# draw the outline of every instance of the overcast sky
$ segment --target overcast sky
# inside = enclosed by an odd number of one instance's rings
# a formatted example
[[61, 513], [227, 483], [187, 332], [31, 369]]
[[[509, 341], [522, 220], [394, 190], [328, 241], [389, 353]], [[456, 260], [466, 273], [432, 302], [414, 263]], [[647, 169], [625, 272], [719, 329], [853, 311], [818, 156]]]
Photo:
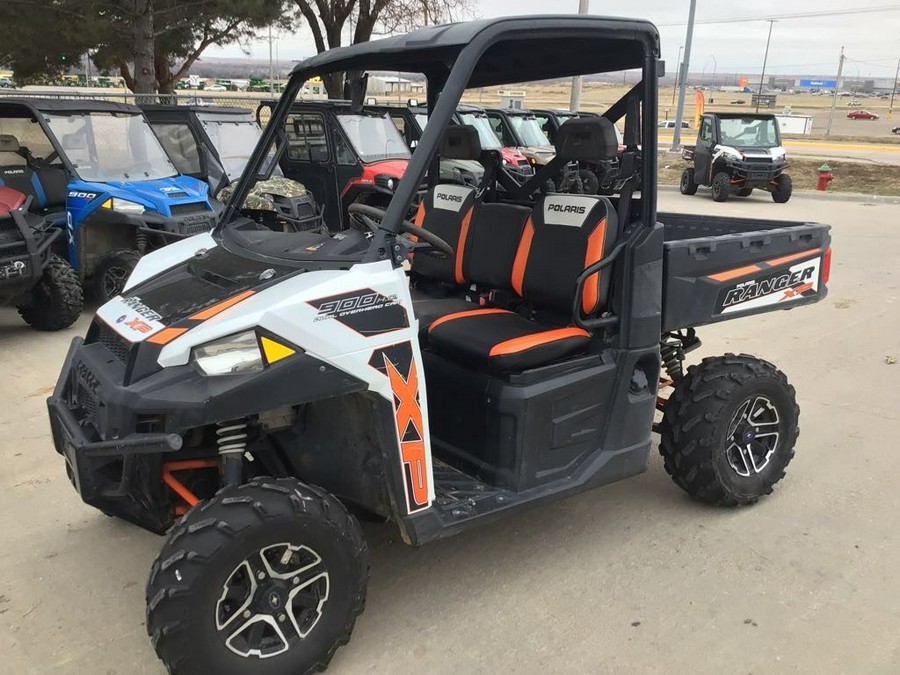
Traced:
[[[834, 16], [783, 18], [774, 24], [767, 73], [821, 75], [835, 74], [841, 45], [846, 47], [845, 77], [893, 78], [900, 52], [900, 3], [883, 0], [862, 0], [856, 4], [842, 0], [759, 0], [749, 3], [698, 0], [691, 66], [691, 72], [712, 71], [749, 74], [760, 73], [769, 25], [763, 18], [822, 11], [886, 7], [894, 10]], [[590, 13], [648, 19], [659, 25], [664, 57], [673, 72], [680, 44], [684, 44], [689, 0], [637, 0], [630, 3], [590, 0]], [[474, 0], [476, 15], [484, 18], [520, 14], [577, 12], [578, 0]], [[280, 62], [290, 62], [313, 54], [315, 50], [308, 29], [301, 29], [297, 34], [278, 37], [278, 57]], [[243, 55], [237, 46], [207, 50], [208, 56], [239, 57]], [[262, 41], [251, 45], [251, 57], [268, 60], [268, 42]], [[745, 17], [760, 20], [740, 23], [701, 23], [717, 19], [736, 19]]]

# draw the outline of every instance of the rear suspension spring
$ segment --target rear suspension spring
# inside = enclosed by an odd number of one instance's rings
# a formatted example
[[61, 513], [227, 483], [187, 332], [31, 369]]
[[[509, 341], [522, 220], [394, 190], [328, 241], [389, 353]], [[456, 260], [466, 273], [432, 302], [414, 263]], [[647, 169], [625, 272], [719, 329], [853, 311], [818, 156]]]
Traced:
[[660, 352], [663, 365], [670, 379], [676, 383], [683, 378], [683, 362], [685, 355], [681, 341], [677, 340], [666, 340], [660, 343]]

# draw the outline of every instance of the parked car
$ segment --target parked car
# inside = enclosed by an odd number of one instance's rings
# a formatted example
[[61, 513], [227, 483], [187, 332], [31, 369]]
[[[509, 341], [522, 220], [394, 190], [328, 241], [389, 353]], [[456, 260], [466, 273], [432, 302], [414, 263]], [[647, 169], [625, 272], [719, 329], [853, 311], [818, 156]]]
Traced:
[[863, 110], [855, 110], [848, 113], [847, 116], [848, 119], [859, 120], [875, 120], [880, 119], [878, 115], [869, 111]]
[[892, 133], [895, 134], [900, 134], [900, 126], [899, 126], [892, 128]]
[[747, 102], [743, 99], [737, 99], [730, 101], [730, 104], [735, 105], [742, 105], [746, 103]]
[[[663, 129], [672, 129], [676, 128], [676, 124], [675, 120], [665, 120], [658, 122], [658, 128]], [[682, 121], [681, 126], [682, 129], [690, 129], [691, 127], [690, 123], [686, 121]]]
[[204, 90], [210, 92], [224, 92], [228, 90], [225, 86], [218, 84], [213, 84], [215, 85], [206, 86]]

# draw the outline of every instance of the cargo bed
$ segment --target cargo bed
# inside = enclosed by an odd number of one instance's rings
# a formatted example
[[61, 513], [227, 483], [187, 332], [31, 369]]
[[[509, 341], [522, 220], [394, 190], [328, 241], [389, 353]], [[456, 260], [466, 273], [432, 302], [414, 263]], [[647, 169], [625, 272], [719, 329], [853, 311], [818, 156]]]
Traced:
[[660, 213], [658, 217], [665, 230], [663, 330], [670, 331], [780, 309], [787, 309], [821, 300], [827, 292], [825, 286], [830, 265], [830, 226], [824, 224], [669, 213]]

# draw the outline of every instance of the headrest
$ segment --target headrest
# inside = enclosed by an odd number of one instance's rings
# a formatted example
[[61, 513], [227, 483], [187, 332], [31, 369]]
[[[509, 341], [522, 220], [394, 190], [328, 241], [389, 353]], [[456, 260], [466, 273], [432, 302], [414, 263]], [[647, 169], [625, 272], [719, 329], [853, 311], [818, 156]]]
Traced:
[[618, 148], [618, 142], [613, 123], [609, 119], [602, 117], [585, 117], [583, 118], [572, 118], [564, 122], [557, 132], [555, 143], [556, 154], [560, 158], [567, 161], [592, 161], [615, 158]]
[[440, 151], [443, 159], [468, 160], [478, 160], [481, 155], [482, 149], [477, 129], [471, 125], [449, 125], [445, 132]]
[[0, 134], [0, 152], [18, 153], [20, 147], [18, 139], [14, 136], [9, 134]]

